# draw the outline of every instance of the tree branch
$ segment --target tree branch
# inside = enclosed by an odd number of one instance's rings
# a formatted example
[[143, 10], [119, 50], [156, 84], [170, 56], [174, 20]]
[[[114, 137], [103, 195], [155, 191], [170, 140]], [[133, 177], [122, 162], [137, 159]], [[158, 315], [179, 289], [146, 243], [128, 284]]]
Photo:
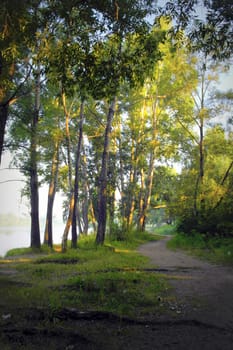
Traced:
[[[233, 161], [232, 161], [229, 166], [220, 184], [222, 186], [223, 186], [227, 178], [228, 177], [231, 170], [233, 166]], [[217, 209], [221, 203], [224, 197], [225, 196], [221, 196], [219, 200], [213, 208], [213, 210]]]

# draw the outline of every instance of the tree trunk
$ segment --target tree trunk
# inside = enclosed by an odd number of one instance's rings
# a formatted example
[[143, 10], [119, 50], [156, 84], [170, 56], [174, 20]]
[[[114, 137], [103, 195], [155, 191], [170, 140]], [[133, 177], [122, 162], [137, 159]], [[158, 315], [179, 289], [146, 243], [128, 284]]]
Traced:
[[136, 185], [137, 181], [138, 163], [139, 157], [138, 159], [137, 145], [135, 145], [135, 140], [132, 140], [131, 155], [131, 161], [132, 167], [130, 171], [129, 185], [129, 189], [128, 194], [126, 201], [126, 218], [127, 230], [128, 230], [132, 227], [135, 208], [136, 203], [135, 196]]
[[36, 73], [36, 77], [35, 100], [35, 109], [33, 115], [32, 125], [31, 130], [31, 138], [30, 169], [30, 189], [31, 211], [31, 247], [40, 248], [41, 244], [40, 239], [39, 213], [39, 187], [38, 183], [37, 158], [37, 128], [39, 119], [40, 99], [40, 72], [38, 67], [38, 71]]
[[[89, 224], [88, 215], [88, 199], [85, 195], [85, 198], [83, 202], [82, 209], [83, 225], [83, 234], [87, 235], [88, 233]], [[86, 190], [86, 194], [88, 193]]]
[[40, 242], [40, 237], [39, 216], [39, 202], [38, 185], [37, 166], [34, 162], [34, 164], [31, 164], [30, 179], [30, 193], [31, 213], [31, 247], [36, 248], [40, 248], [41, 243]]
[[96, 232], [97, 230], [97, 222], [96, 218], [95, 213], [93, 202], [91, 199], [90, 204], [90, 210], [91, 220], [93, 228], [93, 231]]
[[59, 142], [57, 141], [55, 145], [55, 149], [52, 161], [51, 177], [49, 186], [48, 197], [47, 210], [46, 219], [46, 223], [44, 235], [44, 244], [46, 244], [50, 247], [52, 248], [53, 244], [52, 220], [53, 208], [53, 206], [56, 192], [57, 182], [58, 173], [59, 159]]
[[142, 230], [144, 218], [143, 209], [144, 209], [144, 205], [145, 193], [144, 195], [145, 189], [145, 179], [144, 170], [143, 168], [140, 170], [141, 184], [139, 198], [139, 204], [138, 215], [138, 219], [137, 226], [138, 230]]
[[153, 105], [152, 122], [151, 120], [152, 126], [152, 131], [151, 146], [149, 164], [147, 177], [145, 183], [144, 195], [144, 199], [142, 204], [141, 211], [139, 211], [140, 215], [139, 216], [138, 227], [140, 231], [145, 231], [147, 213], [150, 206], [152, 188], [153, 184], [154, 171], [157, 142], [157, 127], [159, 115], [159, 110], [158, 112], [159, 104], [159, 98], [157, 93], [157, 96]]
[[[199, 170], [194, 193], [194, 216], [198, 216], [200, 212], [204, 211], [205, 207], [205, 200], [203, 195], [202, 194], [203, 189], [204, 171], [204, 122], [203, 117], [204, 116], [200, 115], [199, 136]], [[198, 206], [198, 193], [200, 196], [200, 209]], [[203, 108], [202, 106], [201, 112], [202, 111], [204, 107], [204, 103], [202, 103]]]
[[65, 116], [65, 120], [66, 142], [67, 159], [68, 167], [68, 176], [69, 198], [69, 211], [67, 220], [63, 234], [62, 239], [62, 250], [64, 253], [67, 249], [67, 243], [69, 231], [72, 223], [73, 210], [74, 202], [74, 195], [72, 191], [72, 172], [71, 151], [71, 145], [70, 134], [69, 125], [70, 117], [69, 113], [67, 109], [65, 92], [64, 91], [63, 86], [62, 88], [61, 96], [62, 98], [62, 104]]
[[77, 203], [76, 210], [76, 218], [78, 229], [80, 234], [83, 234], [83, 221], [80, 209], [79, 203]]
[[8, 103], [6, 104], [1, 104], [0, 107], [0, 165], [1, 163], [1, 159], [3, 151], [3, 147], [4, 141], [5, 130], [8, 114]]
[[75, 171], [74, 195], [74, 205], [72, 219], [72, 248], [76, 248], [77, 246], [77, 215], [76, 217], [77, 206], [79, 187], [79, 183], [80, 177], [79, 170], [81, 154], [82, 143], [83, 131], [84, 111], [84, 101], [81, 102], [80, 111], [79, 134], [79, 137], [76, 154]]
[[83, 146], [83, 162], [82, 171], [83, 171], [82, 175], [83, 183], [83, 187], [84, 197], [82, 201], [82, 210], [83, 228], [83, 234], [87, 234], [88, 233], [89, 223], [88, 215], [89, 203], [89, 187], [87, 169], [87, 162], [85, 152]]
[[62, 240], [62, 252], [65, 252], [67, 249], [67, 243], [69, 231], [72, 223], [73, 212], [74, 206], [74, 194], [72, 194], [70, 198], [69, 211], [68, 217], [67, 219], [65, 228], [63, 233]]
[[149, 166], [147, 179], [145, 189], [145, 195], [143, 203], [141, 212], [140, 213], [138, 227], [140, 231], [145, 231], [146, 220], [147, 212], [149, 208], [151, 199], [151, 195], [153, 182], [154, 170], [154, 151], [153, 151], [150, 156], [150, 161]]
[[116, 105], [117, 100], [115, 96], [109, 108], [109, 112], [108, 112], [104, 138], [104, 148], [102, 156], [102, 163], [100, 176], [99, 187], [98, 210], [98, 223], [96, 241], [97, 244], [103, 244], [105, 239], [106, 228], [107, 214], [107, 175], [109, 160], [110, 141], [110, 137], [112, 125], [112, 121], [114, 116]]
[[109, 182], [108, 201], [109, 215], [109, 224], [111, 228], [114, 223], [115, 213], [115, 203], [116, 183], [116, 176], [117, 178], [116, 171], [116, 148], [111, 154], [111, 159], [109, 168], [109, 172], [108, 176]]
[[65, 92], [63, 91], [63, 87], [62, 90], [62, 104], [65, 116], [65, 120], [66, 142], [67, 154], [68, 170], [68, 174], [69, 188], [71, 193], [72, 187], [72, 173], [71, 154], [71, 147], [70, 132], [69, 127], [70, 115], [67, 109]]

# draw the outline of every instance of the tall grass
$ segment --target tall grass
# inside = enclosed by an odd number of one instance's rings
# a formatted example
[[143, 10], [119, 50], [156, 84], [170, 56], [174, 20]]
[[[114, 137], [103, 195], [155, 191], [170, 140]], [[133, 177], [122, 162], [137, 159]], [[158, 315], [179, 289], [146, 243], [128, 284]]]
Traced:
[[189, 235], [178, 233], [168, 243], [168, 247], [172, 249], [183, 249], [189, 252], [202, 258], [204, 258], [216, 263], [233, 264], [233, 238], [212, 237], [208, 237], [208, 238], [203, 235], [197, 233], [193, 233]]

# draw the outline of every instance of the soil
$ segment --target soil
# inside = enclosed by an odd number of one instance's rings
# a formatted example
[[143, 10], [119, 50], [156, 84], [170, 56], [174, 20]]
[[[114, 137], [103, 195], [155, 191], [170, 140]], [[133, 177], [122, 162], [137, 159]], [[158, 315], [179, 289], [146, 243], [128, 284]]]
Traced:
[[[145, 244], [138, 249], [140, 253], [150, 258], [151, 264], [151, 271], [161, 273], [168, 279], [172, 287], [160, 299], [162, 313], [156, 315], [150, 314], [146, 319], [134, 320], [109, 314], [80, 313], [75, 310], [69, 310], [56, 315], [52, 321], [54, 327], [38, 327], [36, 323], [43, 321], [46, 317], [44, 310], [29, 310], [23, 321], [15, 322], [12, 316], [14, 309], [11, 313], [2, 315], [1, 325], [0, 348], [4, 350], [11, 349], [56, 349], [73, 350], [77, 349], [94, 350], [111, 350], [130, 349], [139, 350], [168, 349], [177, 350], [188, 349], [233, 350], [233, 268], [211, 264], [188, 255], [180, 251], [173, 252], [167, 249], [166, 245], [168, 238], [163, 240]], [[5, 270], [1, 272], [9, 274], [15, 271]], [[16, 314], [20, 315], [20, 310], [15, 310]]]

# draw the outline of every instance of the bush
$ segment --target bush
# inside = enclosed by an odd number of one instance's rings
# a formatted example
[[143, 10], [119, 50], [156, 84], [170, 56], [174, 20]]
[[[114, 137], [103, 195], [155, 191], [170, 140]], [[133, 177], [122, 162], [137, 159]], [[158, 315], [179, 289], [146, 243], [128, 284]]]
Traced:
[[184, 233], [179, 233], [173, 238], [168, 243], [168, 247], [172, 249], [183, 249], [188, 251], [200, 257], [216, 262], [231, 264], [233, 263], [233, 238], [213, 237], [208, 237], [197, 233], [193, 231], [188, 235]]
[[109, 230], [108, 235], [110, 241], [127, 241], [129, 237], [129, 231], [125, 230], [121, 227], [114, 223], [113, 222], [110, 226]]
[[212, 211], [214, 210], [210, 210], [200, 214], [198, 216], [194, 216], [192, 213], [188, 213], [188, 214], [180, 218], [177, 225], [177, 230], [186, 233], [187, 236], [193, 233], [191, 232], [197, 232], [203, 235], [210, 237], [216, 236], [227, 237], [233, 236], [233, 227], [232, 216], [229, 216], [229, 213], [218, 212]]
[[174, 237], [171, 241], [168, 242], [168, 246], [171, 248], [194, 249], [201, 249], [205, 248], [206, 244], [205, 240], [203, 236], [199, 234], [194, 231], [192, 231], [188, 237], [185, 233], [180, 233], [175, 236]]

